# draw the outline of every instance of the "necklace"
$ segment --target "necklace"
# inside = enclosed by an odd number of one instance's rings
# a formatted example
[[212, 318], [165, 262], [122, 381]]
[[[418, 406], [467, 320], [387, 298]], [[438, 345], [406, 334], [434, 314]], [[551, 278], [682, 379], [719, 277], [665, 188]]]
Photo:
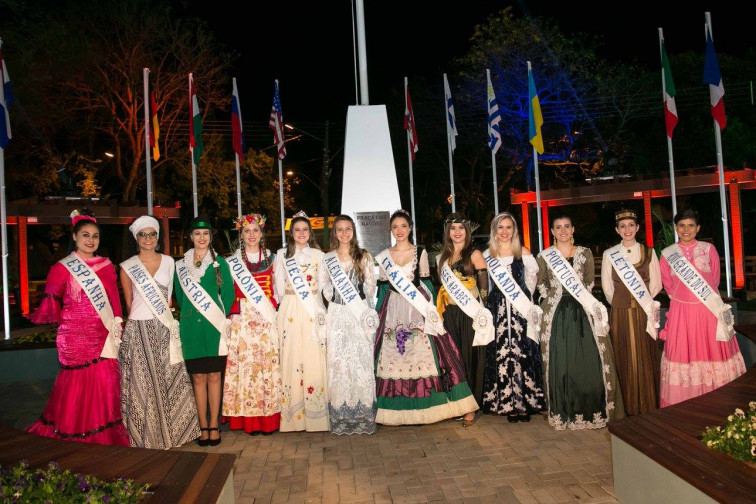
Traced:
[[204, 256], [202, 257], [197, 259], [195, 256], [196, 261], [194, 263], [195, 268], [199, 269], [201, 267], [204, 257]]

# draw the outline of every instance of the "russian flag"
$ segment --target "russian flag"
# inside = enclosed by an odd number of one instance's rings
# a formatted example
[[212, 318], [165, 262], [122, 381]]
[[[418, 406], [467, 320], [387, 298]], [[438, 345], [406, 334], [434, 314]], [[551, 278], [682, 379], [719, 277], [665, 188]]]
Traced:
[[714, 119], [718, 124], [720, 129], [724, 129], [727, 125], [723, 99], [725, 93], [723, 85], [710, 27], [708, 23], [706, 25], [706, 42], [705, 65], [703, 79], [703, 83], [709, 84], [711, 105], [711, 112]]
[[243, 136], [241, 111], [240, 108], [240, 102], [236, 82], [236, 78], [233, 78], [233, 87], [231, 109], [231, 120], [233, 143], [233, 149], [238, 157], [240, 163], [244, 162], [245, 144]]
[[0, 87], [0, 148], [6, 148], [12, 136], [8, 108], [13, 102], [13, 98], [10, 80], [5, 62], [3, 58], [2, 50], [0, 48], [0, 83], [3, 83]]

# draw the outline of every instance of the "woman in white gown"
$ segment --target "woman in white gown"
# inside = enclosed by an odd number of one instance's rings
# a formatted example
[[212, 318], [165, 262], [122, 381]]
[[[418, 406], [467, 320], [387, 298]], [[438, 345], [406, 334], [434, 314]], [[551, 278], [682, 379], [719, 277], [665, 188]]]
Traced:
[[373, 370], [373, 338], [375, 330], [375, 317], [365, 324], [365, 315], [369, 316], [375, 313], [370, 306], [375, 295], [376, 287], [373, 258], [368, 251], [359, 247], [352, 218], [346, 215], [339, 215], [334, 221], [331, 237], [331, 251], [324, 257], [325, 267], [328, 272], [328, 281], [322, 290], [328, 303], [328, 342], [327, 357], [330, 427], [333, 434], [373, 434], [376, 430], [376, 403], [375, 378]]
[[283, 391], [280, 428], [280, 432], [301, 431], [329, 431], [327, 400], [326, 350], [325, 331], [325, 309], [322, 301], [321, 290], [326, 274], [323, 264], [323, 254], [315, 242], [309, 219], [304, 212], [298, 212], [291, 221], [286, 247], [277, 252], [274, 265], [275, 291], [282, 297], [277, 317]]

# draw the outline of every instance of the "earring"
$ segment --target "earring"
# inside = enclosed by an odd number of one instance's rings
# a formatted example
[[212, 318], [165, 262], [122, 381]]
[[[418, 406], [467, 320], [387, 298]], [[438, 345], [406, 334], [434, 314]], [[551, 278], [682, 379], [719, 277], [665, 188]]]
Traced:
[[572, 235], [570, 238], [570, 242], [571, 246], [574, 246], [574, 238]]

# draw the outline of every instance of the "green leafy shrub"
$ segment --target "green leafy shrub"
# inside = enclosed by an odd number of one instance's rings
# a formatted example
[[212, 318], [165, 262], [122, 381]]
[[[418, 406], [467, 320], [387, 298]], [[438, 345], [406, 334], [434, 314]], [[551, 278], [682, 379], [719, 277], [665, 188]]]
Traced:
[[25, 460], [15, 466], [7, 468], [0, 467], [0, 496], [2, 503], [26, 504], [37, 503], [66, 504], [82, 503], [99, 504], [138, 504], [143, 500], [150, 485], [138, 485], [131, 480], [120, 478], [112, 482], [101, 480], [93, 476], [73, 473], [69, 470], [62, 470], [56, 462], [50, 462], [45, 469], [31, 469]]
[[727, 423], [723, 426], [707, 427], [702, 436], [702, 440], [710, 448], [729, 455], [734, 458], [746, 462], [756, 462], [756, 401], [750, 401], [749, 410], [745, 412], [739, 408], [735, 409], [734, 413], [727, 417]]

